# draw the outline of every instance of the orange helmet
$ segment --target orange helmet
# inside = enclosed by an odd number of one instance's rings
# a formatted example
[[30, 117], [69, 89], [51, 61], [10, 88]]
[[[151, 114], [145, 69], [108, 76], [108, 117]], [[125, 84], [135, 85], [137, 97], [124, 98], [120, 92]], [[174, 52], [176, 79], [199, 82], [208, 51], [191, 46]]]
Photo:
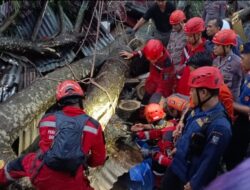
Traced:
[[152, 123], [156, 121], [164, 118], [165, 114], [162, 107], [159, 104], [153, 103], [149, 104], [145, 107], [145, 109], [144, 113], [146, 118], [149, 123]]
[[72, 96], [76, 96], [83, 97], [84, 93], [82, 89], [78, 83], [72, 80], [66, 80], [62, 82], [57, 86], [56, 93], [56, 100], [59, 101], [63, 99], [64, 98]]
[[152, 39], [150, 40], [146, 43], [146, 44], [143, 49], [143, 52], [145, 56], [148, 60], [158, 60], [162, 55], [162, 53], [164, 50], [165, 49], [164, 46], [160, 40]]
[[187, 96], [186, 96], [179, 94], [173, 94], [166, 99], [167, 106], [181, 112], [186, 108], [187, 108], [188, 104], [189, 97]]
[[192, 72], [191, 73], [189, 78], [188, 85], [193, 88], [202, 88], [215, 89], [219, 89], [220, 87], [223, 83], [223, 79], [219, 69], [215, 67], [211, 66], [205, 66], [197, 69]]
[[186, 18], [186, 17], [183, 11], [181, 10], [175, 10], [175, 11], [171, 13], [169, 20], [170, 24], [173, 25], [179, 24], [181, 22], [187, 19]]
[[231, 45], [236, 46], [237, 44], [237, 36], [236, 34], [233, 30], [229, 29], [225, 29], [221, 30], [215, 34], [215, 37], [214, 35], [212, 42], [213, 40], [213, 43], [220, 45], [226, 46], [227, 45]]
[[184, 26], [184, 32], [187, 34], [194, 34], [199, 33], [205, 30], [205, 23], [203, 19], [199, 17], [194, 17], [190, 19], [189, 19], [185, 25]]

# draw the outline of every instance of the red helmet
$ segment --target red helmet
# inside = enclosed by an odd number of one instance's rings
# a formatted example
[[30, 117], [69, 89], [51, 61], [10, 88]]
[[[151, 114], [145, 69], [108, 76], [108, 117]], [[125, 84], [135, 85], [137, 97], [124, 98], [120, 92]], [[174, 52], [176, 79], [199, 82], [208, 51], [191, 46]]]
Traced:
[[187, 34], [194, 34], [199, 33], [205, 30], [205, 24], [203, 19], [199, 17], [194, 17], [190, 19], [189, 19], [185, 25], [184, 26], [184, 32]]
[[171, 96], [167, 97], [166, 102], [168, 107], [169, 107], [181, 112], [185, 110], [184, 109], [188, 107], [189, 99], [189, 98], [190, 97], [179, 94], [172, 94]]
[[214, 35], [212, 42], [213, 40], [213, 43], [220, 45], [226, 46], [227, 45], [231, 45], [236, 46], [237, 44], [237, 36], [236, 34], [233, 30], [229, 29], [225, 29], [221, 30], [215, 34], [215, 37]]
[[145, 109], [144, 113], [146, 118], [149, 123], [152, 123], [156, 121], [164, 118], [165, 114], [162, 107], [159, 104], [153, 103], [150, 104], [145, 107]]
[[164, 46], [160, 40], [152, 39], [150, 40], [146, 43], [146, 44], [143, 49], [143, 52], [145, 56], [148, 60], [158, 60], [162, 55], [162, 53], [164, 50], [165, 49]]
[[171, 13], [169, 20], [170, 24], [173, 25], [179, 24], [181, 22], [187, 19], [186, 18], [186, 17], [183, 11], [181, 10], [175, 10], [175, 11]]
[[59, 101], [64, 98], [67, 97], [74, 96], [78, 96], [83, 97], [84, 94], [82, 89], [78, 83], [72, 80], [66, 80], [62, 82], [57, 86], [56, 95], [56, 100]]
[[193, 88], [202, 88], [215, 89], [219, 89], [221, 86], [223, 82], [223, 79], [219, 69], [215, 67], [211, 66], [205, 66], [197, 69], [192, 72], [191, 73], [189, 78], [188, 85]]

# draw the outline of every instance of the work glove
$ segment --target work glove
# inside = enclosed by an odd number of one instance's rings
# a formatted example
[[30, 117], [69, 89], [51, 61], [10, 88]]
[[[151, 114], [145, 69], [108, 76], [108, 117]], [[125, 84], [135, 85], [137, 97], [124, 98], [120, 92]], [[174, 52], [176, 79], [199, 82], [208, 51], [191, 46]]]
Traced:
[[135, 31], [131, 28], [127, 28], [129, 29], [126, 29], [125, 33], [128, 35], [133, 36], [135, 35]]

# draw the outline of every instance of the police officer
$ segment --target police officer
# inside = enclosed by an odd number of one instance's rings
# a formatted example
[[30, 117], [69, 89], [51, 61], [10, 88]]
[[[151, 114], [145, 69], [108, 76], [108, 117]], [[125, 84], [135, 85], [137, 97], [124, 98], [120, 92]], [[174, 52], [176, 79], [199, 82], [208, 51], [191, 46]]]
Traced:
[[190, 95], [195, 106], [194, 110], [189, 115], [181, 136], [176, 145], [176, 151], [172, 163], [163, 180], [162, 189], [175, 190], [200, 190], [212, 180], [216, 175], [218, 166], [221, 158], [231, 139], [231, 132], [230, 123], [223, 112], [225, 111], [218, 98], [219, 89], [223, 81], [220, 71], [214, 67], [201, 67], [192, 72], [191, 72], [188, 84], [191, 88]]
[[235, 101], [239, 96], [240, 92], [240, 87], [242, 78], [241, 61], [240, 57], [236, 55], [232, 52], [232, 46], [236, 46], [237, 45], [236, 38], [237, 37], [234, 31], [230, 29], [224, 29], [218, 32], [217, 32], [213, 38], [214, 48], [213, 53], [217, 56], [213, 61], [213, 65], [219, 68], [223, 75], [225, 84], [227, 84], [233, 95]]
[[241, 89], [240, 97], [238, 98], [237, 102], [234, 103], [234, 108], [237, 115], [235, 123], [233, 129], [233, 134], [232, 141], [230, 144], [230, 148], [227, 154], [226, 159], [227, 169], [230, 169], [229, 170], [233, 168], [242, 161], [246, 157], [248, 145], [250, 141], [250, 130], [249, 128], [250, 124], [249, 120], [250, 116], [250, 73], [249, 75], [250, 67], [250, 41], [243, 46], [243, 50], [241, 55], [242, 61], [242, 67], [244, 71], [246, 74], [244, 83]]
[[[75, 144], [85, 156], [86, 160], [77, 160], [81, 163], [74, 173], [74, 174], [64, 171], [66, 164], [58, 170], [49, 166], [45, 160], [48, 154], [53, 148], [52, 144], [58, 144], [54, 142], [64, 144], [67, 139], [56, 139], [61, 136], [56, 136], [58, 128], [57, 122], [62, 122], [62, 115], [73, 120], [81, 116], [86, 116], [86, 114], [83, 110], [82, 100], [84, 93], [80, 86], [77, 82], [71, 80], [67, 80], [62, 82], [57, 86], [56, 95], [57, 104], [62, 110], [60, 117], [56, 114], [59, 112], [46, 114], [41, 120], [39, 124], [39, 130], [40, 138], [39, 147], [40, 149], [38, 153], [30, 153], [7, 163], [4, 167], [0, 169], [0, 185], [7, 185], [22, 177], [29, 177], [36, 189], [43, 190], [66, 190], [70, 189], [79, 190], [93, 190], [85, 174], [86, 169], [85, 166], [95, 167], [104, 164], [106, 158], [104, 138], [102, 128], [99, 123], [99, 122], [88, 116], [88, 120], [85, 120], [86, 122], [84, 126], [81, 130], [83, 134], [79, 137], [82, 139], [74, 139], [74, 142], [68, 142], [66, 147], [64, 146], [65, 150], [56, 150], [61, 152], [65, 152], [65, 156], [71, 150], [67, 149]], [[70, 163], [74, 164], [75, 162]]]

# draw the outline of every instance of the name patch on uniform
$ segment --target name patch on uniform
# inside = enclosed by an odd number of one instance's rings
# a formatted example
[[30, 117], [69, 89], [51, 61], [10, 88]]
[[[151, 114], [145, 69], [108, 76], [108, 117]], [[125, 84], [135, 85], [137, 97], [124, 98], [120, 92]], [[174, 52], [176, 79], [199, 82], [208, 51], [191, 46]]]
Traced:
[[212, 138], [211, 143], [217, 145], [220, 139], [220, 136], [216, 135], [213, 135]]

